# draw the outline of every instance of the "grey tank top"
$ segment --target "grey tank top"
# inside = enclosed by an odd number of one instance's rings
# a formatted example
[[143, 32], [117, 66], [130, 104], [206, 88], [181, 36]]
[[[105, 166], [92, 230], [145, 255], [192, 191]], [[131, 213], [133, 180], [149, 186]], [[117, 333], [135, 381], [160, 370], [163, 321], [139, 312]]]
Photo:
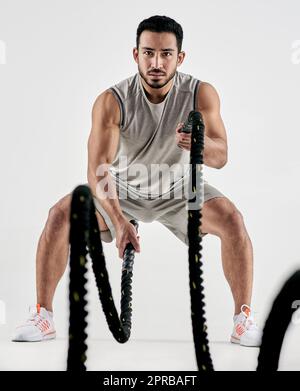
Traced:
[[178, 147], [175, 140], [175, 130], [178, 123], [186, 120], [190, 111], [195, 109], [197, 91], [201, 81], [188, 74], [176, 71], [172, 85], [163, 102], [156, 104], [150, 102], [146, 96], [139, 72], [109, 88], [118, 100], [121, 113], [120, 137], [116, 156], [110, 167], [110, 172], [120, 187], [135, 193], [137, 197], [154, 199], [170, 193], [170, 191], [182, 186], [189, 171], [190, 152]]

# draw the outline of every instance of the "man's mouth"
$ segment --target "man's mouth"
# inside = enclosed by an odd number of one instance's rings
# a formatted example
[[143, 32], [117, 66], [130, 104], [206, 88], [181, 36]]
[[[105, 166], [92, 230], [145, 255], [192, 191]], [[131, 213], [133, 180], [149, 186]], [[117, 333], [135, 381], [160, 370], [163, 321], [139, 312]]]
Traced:
[[151, 73], [149, 73], [150, 76], [159, 77], [165, 76], [163, 74]]

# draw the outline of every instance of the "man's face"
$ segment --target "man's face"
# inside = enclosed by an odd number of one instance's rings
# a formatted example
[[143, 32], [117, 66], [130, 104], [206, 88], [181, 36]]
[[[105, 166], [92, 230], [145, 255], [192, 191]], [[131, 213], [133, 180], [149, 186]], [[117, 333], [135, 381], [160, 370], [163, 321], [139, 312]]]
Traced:
[[133, 48], [133, 54], [134, 58], [138, 65], [138, 70], [140, 75], [147, 84], [152, 88], [159, 89], [166, 85], [175, 75], [177, 68], [182, 62], [185, 56], [184, 52], [178, 53], [176, 38], [175, 34], [167, 32], [161, 32], [161, 33], [144, 30], [140, 36], [139, 48]]

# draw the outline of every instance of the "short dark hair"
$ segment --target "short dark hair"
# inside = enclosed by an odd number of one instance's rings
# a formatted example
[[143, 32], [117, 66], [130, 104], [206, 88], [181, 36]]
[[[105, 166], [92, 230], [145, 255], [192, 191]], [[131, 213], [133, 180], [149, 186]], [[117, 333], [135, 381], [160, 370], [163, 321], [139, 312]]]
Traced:
[[139, 25], [137, 29], [136, 42], [136, 47], [139, 48], [139, 42], [141, 33], [145, 30], [156, 32], [170, 32], [175, 34], [177, 43], [178, 52], [180, 52], [182, 47], [183, 35], [183, 31], [181, 25], [174, 20], [166, 16], [155, 15], [143, 20]]

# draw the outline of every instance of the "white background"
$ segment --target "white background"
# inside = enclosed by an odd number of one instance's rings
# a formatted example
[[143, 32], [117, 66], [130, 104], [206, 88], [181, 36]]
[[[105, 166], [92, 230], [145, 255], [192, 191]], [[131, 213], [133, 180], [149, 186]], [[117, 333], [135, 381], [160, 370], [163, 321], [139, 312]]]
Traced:
[[[241, 211], [254, 248], [254, 277], [253, 308], [261, 325], [280, 286], [300, 264], [299, 217], [300, 196], [299, 173], [300, 164], [299, 143], [300, 56], [292, 46], [300, 37], [299, 17], [300, 7], [298, 1], [172, 1], [130, 2], [70, 1], [0, 1], [0, 39], [6, 48], [6, 63], [0, 66], [0, 174], [1, 182], [0, 205], [0, 298], [6, 306], [6, 324], [0, 326], [0, 337], [8, 338], [16, 324], [26, 318], [28, 306], [35, 303], [35, 258], [37, 243], [51, 206], [79, 184], [87, 182], [87, 141], [91, 125], [91, 106], [100, 92], [137, 72], [137, 67], [132, 56], [137, 26], [145, 18], [157, 14], [170, 16], [182, 25], [184, 33], [183, 49], [187, 57], [179, 70], [213, 84], [220, 94], [222, 115], [228, 134], [229, 161], [222, 170], [204, 168], [205, 178], [229, 197]], [[141, 254], [137, 254], [134, 267], [132, 339], [161, 340], [192, 340], [188, 278], [187, 247], [157, 222], [140, 225]], [[209, 339], [228, 341], [232, 327], [233, 301], [221, 267], [220, 239], [209, 234], [204, 240], [203, 254]], [[97, 297], [94, 279], [90, 274], [89, 333], [91, 337], [112, 339]], [[68, 269], [57, 289], [54, 301], [55, 321], [59, 337], [67, 337], [68, 328]], [[119, 309], [121, 263], [114, 243], [103, 245], [115, 301]], [[299, 337], [299, 325], [293, 332]]]

